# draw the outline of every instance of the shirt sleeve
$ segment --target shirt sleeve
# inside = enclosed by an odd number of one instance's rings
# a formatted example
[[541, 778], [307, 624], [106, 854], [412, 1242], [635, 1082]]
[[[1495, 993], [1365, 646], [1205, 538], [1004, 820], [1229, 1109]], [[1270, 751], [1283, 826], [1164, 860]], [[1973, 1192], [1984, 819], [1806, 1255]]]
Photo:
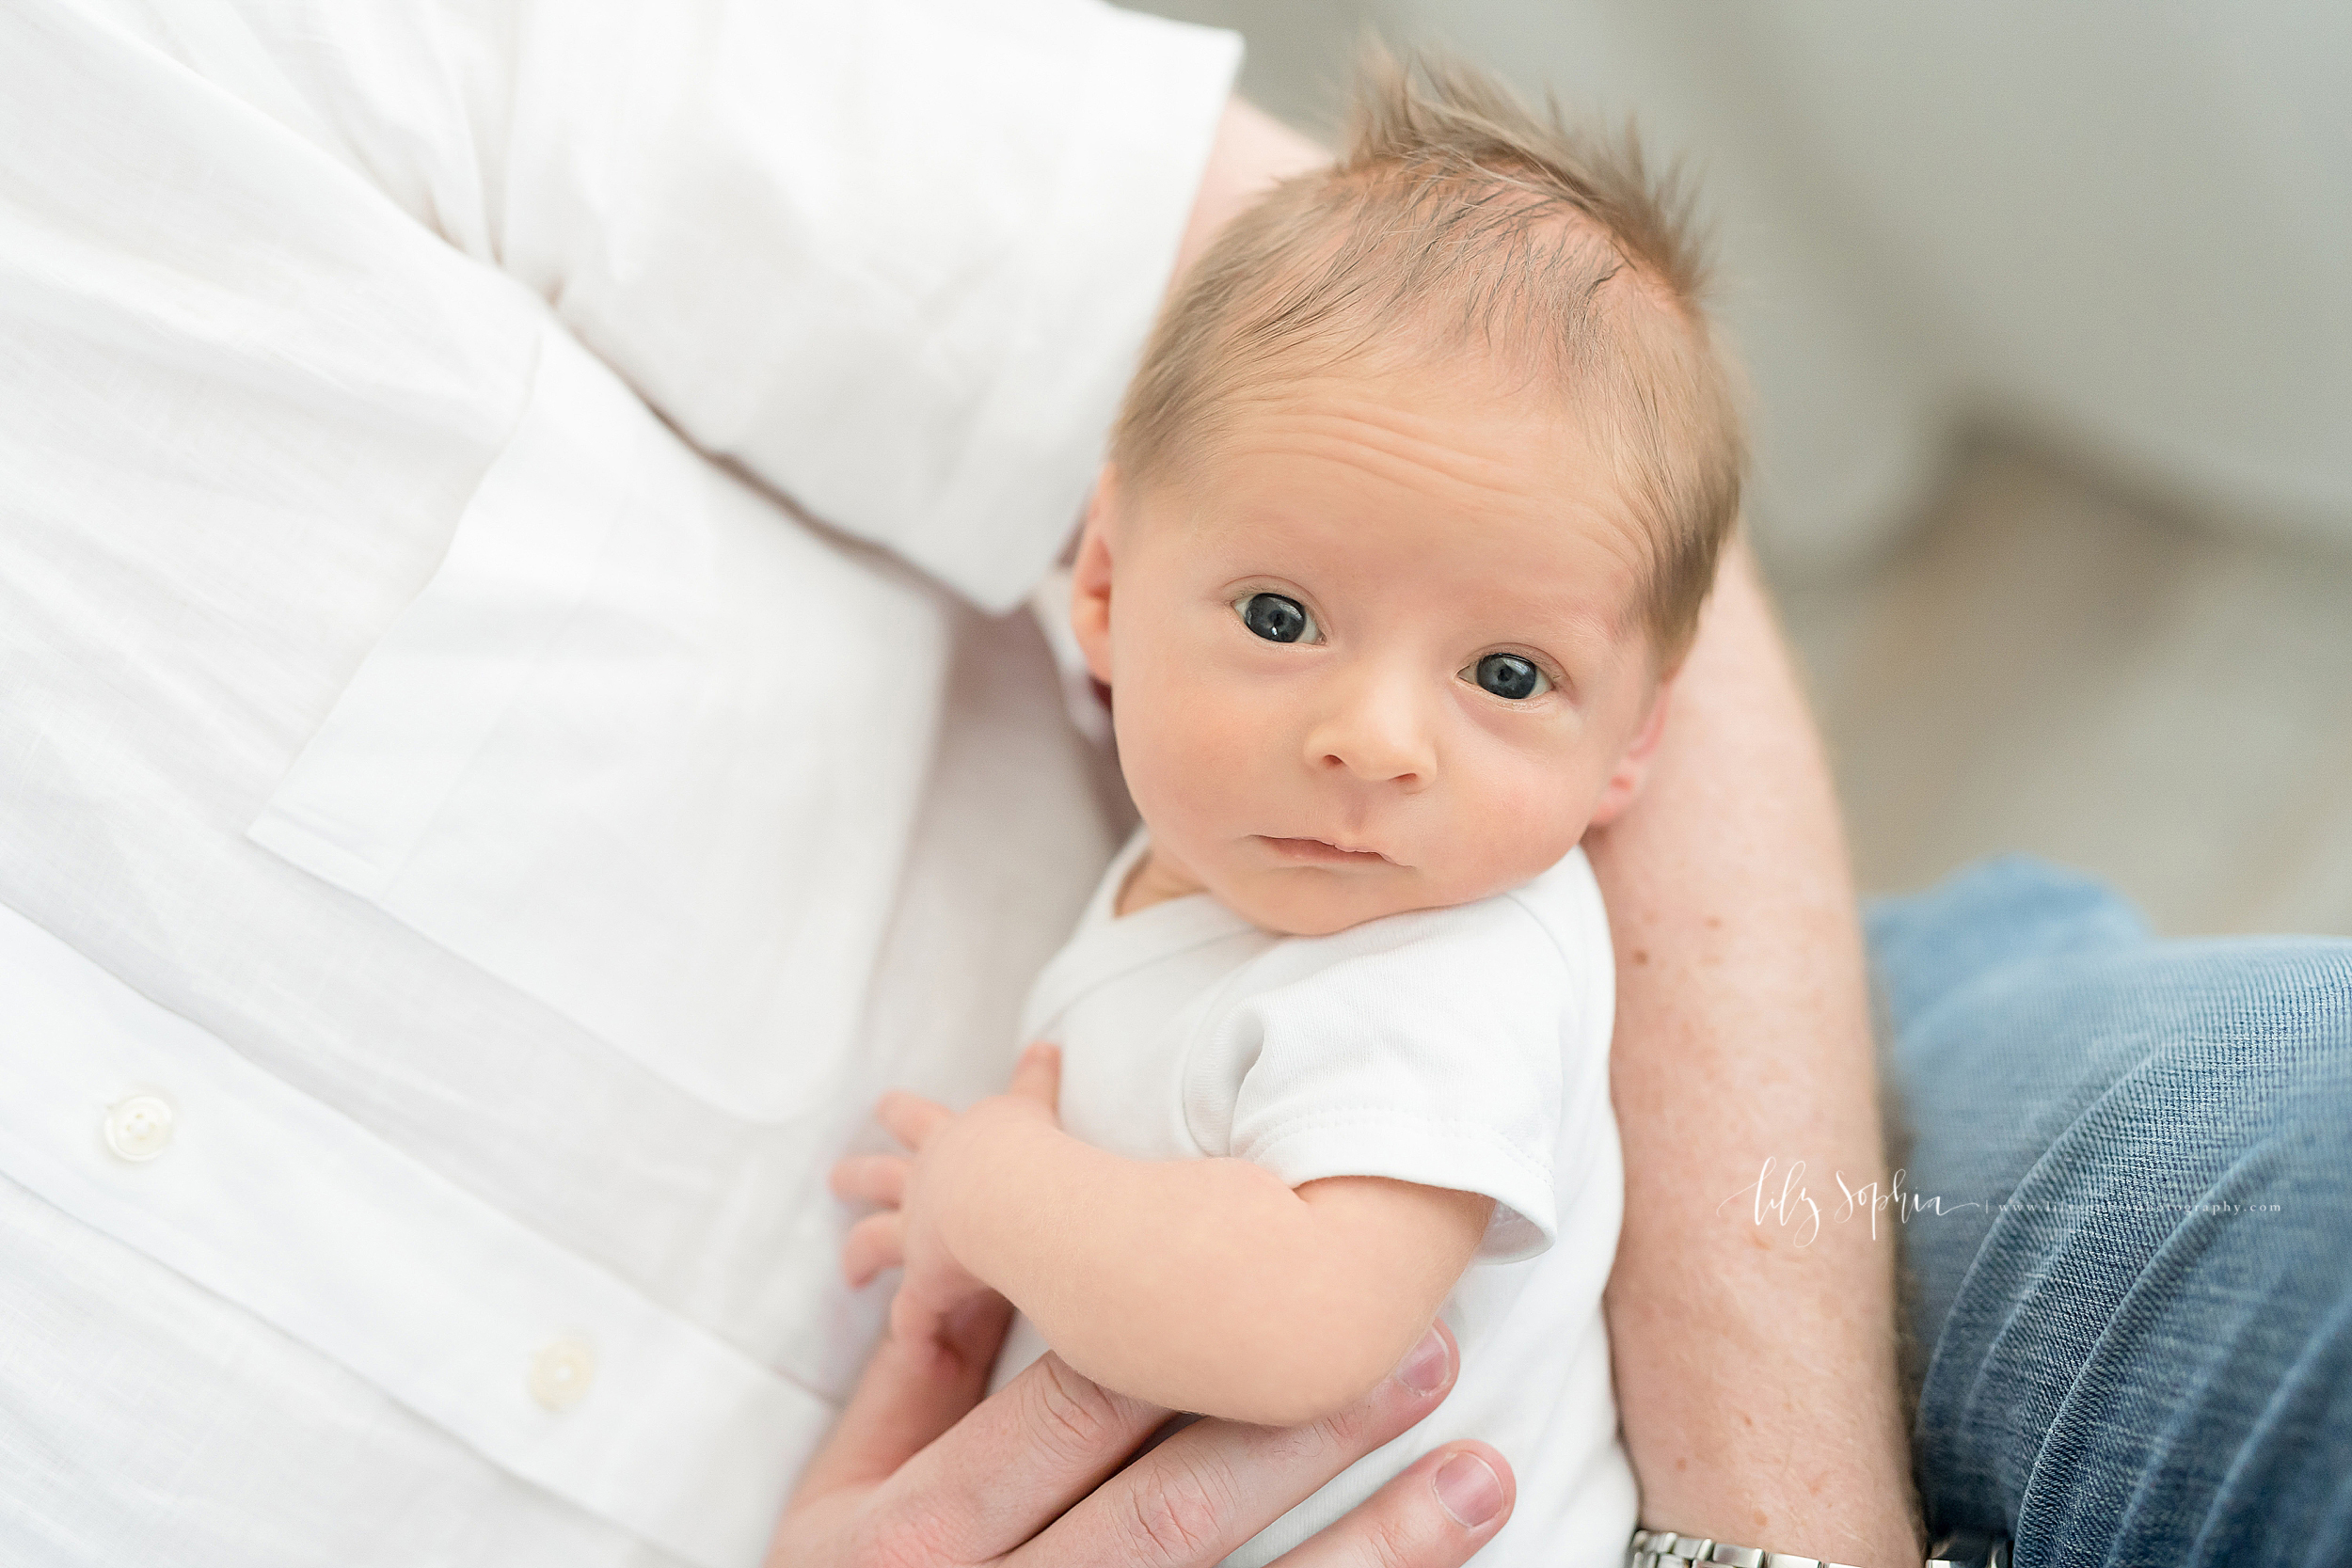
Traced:
[[1479, 905], [1381, 920], [1332, 937], [1283, 943], [1238, 1003], [1218, 1012], [1187, 1076], [1187, 1114], [1202, 1145], [1265, 1166], [1292, 1186], [1337, 1175], [1373, 1176], [1487, 1195], [1497, 1205], [1479, 1256], [1507, 1261], [1542, 1252], [1558, 1233], [1552, 1162], [1562, 1117], [1562, 1055], [1569, 1031], [1569, 971], [1550, 935], [1518, 903], [1501, 898]]
[[417, 6], [405, 0], [240, 0], [237, 18], [256, 41], [223, 51], [259, 107], [323, 143], [446, 239], [527, 284], [691, 441], [743, 467], [824, 523], [896, 551], [991, 610], [1017, 605], [1068, 538], [1102, 455], [1103, 438], [1161, 297], [1240, 55], [1237, 37], [1075, 0], [663, 0]]

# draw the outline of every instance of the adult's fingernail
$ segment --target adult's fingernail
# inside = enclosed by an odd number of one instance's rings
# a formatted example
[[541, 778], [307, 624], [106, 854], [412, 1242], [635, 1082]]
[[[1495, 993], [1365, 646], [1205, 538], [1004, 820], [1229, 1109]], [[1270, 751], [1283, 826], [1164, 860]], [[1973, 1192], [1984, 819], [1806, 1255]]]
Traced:
[[1463, 1528], [1474, 1528], [1491, 1520], [1502, 1504], [1502, 1485], [1491, 1467], [1476, 1454], [1465, 1452], [1454, 1455], [1439, 1467], [1434, 1477], [1435, 1489], [1445, 1511]]
[[1450, 1355], [1443, 1338], [1433, 1326], [1399, 1367], [1396, 1375], [1402, 1384], [1416, 1393], [1433, 1394], [1445, 1385], [1451, 1370]]

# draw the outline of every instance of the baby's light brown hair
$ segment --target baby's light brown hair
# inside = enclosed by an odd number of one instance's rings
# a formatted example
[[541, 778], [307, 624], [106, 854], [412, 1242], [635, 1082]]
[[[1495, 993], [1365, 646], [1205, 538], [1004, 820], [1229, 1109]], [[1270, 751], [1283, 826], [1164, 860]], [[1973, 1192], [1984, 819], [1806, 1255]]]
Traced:
[[1630, 126], [1616, 138], [1569, 129], [1555, 105], [1538, 115], [1492, 76], [1457, 62], [1422, 57], [1405, 65], [1373, 46], [1359, 70], [1343, 153], [1333, 166], [1285, 181], [1232, 224], [1201, 258], [1163, 312], [1112, 436], [1111, 458], [1128, 485], [1178, 477], [1213, 444], [1249, 390], [1276, 379], [1353, 367], [1396, 370], [1478, 356], [1581, 420], [1650, 552], [1642, 611], [1665, 671], [1686, 652], [1738, 509], [1746, 448], [1732, 373], [1701, 305], [1707, 266], [1691, 221], [1689, 188], [1673, 175], [1653, 179]]

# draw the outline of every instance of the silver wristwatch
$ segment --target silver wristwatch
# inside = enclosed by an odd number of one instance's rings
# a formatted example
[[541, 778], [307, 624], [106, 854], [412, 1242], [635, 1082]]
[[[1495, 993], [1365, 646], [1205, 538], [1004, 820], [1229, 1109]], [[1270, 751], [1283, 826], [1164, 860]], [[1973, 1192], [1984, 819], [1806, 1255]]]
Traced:
[[[1636, 1528], [1629, 1547], [1629, 1568], [1681, 1568], [1690, 1563], [1727, 1565], [1731, 1568], [1846, 1568], [1821, 1560], [1661, 1530]], [[2006, 1538], [1970, 1532], [1940, 1538], [1931, 1547], [1923, 1568], [2010, 1568], [2010, 1544]]]
[[1629, 1545], [1629, 1568], [1683, 1568], [1690, 1563], [1722, 1564], [1736, 1568], [1848, 1568], [1826, 1560], [1666, 1531], [1636, 1528]]

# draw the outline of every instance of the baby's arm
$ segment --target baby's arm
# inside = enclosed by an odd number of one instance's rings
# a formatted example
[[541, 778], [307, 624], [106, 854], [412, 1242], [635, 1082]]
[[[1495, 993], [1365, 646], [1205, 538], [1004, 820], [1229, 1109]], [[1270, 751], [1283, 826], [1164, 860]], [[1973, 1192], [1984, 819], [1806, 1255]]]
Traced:
[[1300, 1424], [1344, 1406], [1376, 1385], [1417, 1341], [1478, 1249], [1493, 1203], [1488, 1196], [1375, 1178], [1335, 1177], [1291, 1188], [1261, 1166], [1232, 1158], [1143, 1163], [1112, 1155], [1065, 1134], [1054, 1115], [1059, 1054], [1039, 1046], [1025, 1056], [1010, 1091], [959, 1114], [907, 1095], [886, 1097], [882, 1118], [913, 1155], [852, 1157], [835, 1168], [836, 1191], [888, 1206], [852, 1229], [844, 1261], [854, 1282], [898, 1263], [907, 1271], [893, 1310], [893, 1335], [912, 1344], [930, 1343], [954, 1306], [984, 1288], [1010, 1297], [1072, 1367], [1109, 1387], [1168, 1408], [1274, 1425]]

